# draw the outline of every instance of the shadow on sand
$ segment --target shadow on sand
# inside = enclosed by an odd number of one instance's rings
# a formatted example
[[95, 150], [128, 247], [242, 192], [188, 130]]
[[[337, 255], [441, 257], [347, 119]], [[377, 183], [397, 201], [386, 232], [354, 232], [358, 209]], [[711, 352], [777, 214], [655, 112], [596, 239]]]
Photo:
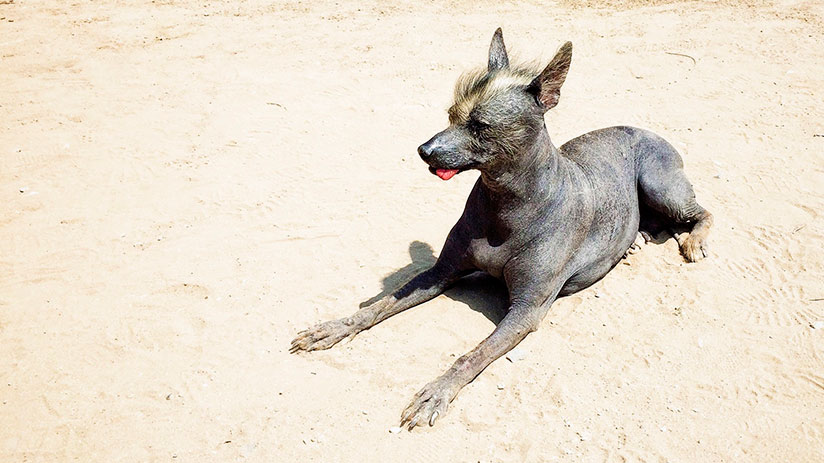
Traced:
[[[481, 272], [476, 272], [461, 279], [443, 294], [450, 298], [463, 303], [478, 312], [497, 325], [506, 314], [508, 307], [508, 293], [506, 287], [500, 280]], [[382, 281], [382, 290], [379, 294], [360, 304], [360, 308], [368, 305], [399, 288], [403, 284], [422, 271], [432, 266], [437, 261], [433, 249], [429, 244], [419, 241], [413, 241], [409, 246], [409, 253], [412, 262], [384, 277]]]

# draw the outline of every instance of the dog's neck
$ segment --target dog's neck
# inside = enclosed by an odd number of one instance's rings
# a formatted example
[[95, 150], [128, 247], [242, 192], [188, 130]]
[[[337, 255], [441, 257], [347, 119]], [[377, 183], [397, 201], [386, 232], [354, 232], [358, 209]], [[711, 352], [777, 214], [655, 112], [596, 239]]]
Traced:
[[537, 196], [543, 196], [550, 193], [559, 175], [560, 152], [551, 141], [545, 126], [542, 127], [532, 144], [522, 152], [515, 155], [511, 162], [497, 169], [482, 170], [481, 175], [481, 181], [490, 198], [494, 198], [496, 202], [506, 203], [512, 206], [530, 201]]

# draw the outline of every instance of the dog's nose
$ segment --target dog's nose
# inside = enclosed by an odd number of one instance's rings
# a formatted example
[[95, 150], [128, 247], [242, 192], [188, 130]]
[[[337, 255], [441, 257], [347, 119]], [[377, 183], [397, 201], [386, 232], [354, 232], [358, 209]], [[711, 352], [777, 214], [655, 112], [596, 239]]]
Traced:
[[433, 139], [423, 144], [418, 147], [418, 152], [423, 161], [432, 156], [435, 150], [435, 143], [433, 143]]

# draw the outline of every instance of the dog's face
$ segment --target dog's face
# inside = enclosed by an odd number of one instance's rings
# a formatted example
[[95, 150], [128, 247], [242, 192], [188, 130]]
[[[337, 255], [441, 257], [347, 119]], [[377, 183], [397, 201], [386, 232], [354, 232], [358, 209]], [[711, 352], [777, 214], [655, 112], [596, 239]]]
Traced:
[[509, 163], [517, 156], [529, 148], [544, 125], [543, 114], [557, 104], [561, 86], [569, 68], [571, 56], [571, 45], [568, 41], [543, 71], [523, 67], [511, 68], [502, 38], [501, 29], [495, 32], [490, 48], [488, 69], [462, 76], [455, 88], [455, 102], [449, 110], [449, 127], [419, 147], [418, 151], [423, 160], [429, 164], [430, 171], [444, 180], [448, 180], [456, 174], [469, 169], [497, 169]]

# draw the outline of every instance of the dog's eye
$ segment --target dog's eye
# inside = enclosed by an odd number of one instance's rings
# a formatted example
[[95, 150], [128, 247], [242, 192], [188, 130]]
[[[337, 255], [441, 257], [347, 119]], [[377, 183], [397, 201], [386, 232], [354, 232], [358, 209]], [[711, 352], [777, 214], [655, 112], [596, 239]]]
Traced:
[[472, 118], [467, 121], [467, 128], [472, 132], [477, 134], [485, 130], [489, 125], [474, 118]]

